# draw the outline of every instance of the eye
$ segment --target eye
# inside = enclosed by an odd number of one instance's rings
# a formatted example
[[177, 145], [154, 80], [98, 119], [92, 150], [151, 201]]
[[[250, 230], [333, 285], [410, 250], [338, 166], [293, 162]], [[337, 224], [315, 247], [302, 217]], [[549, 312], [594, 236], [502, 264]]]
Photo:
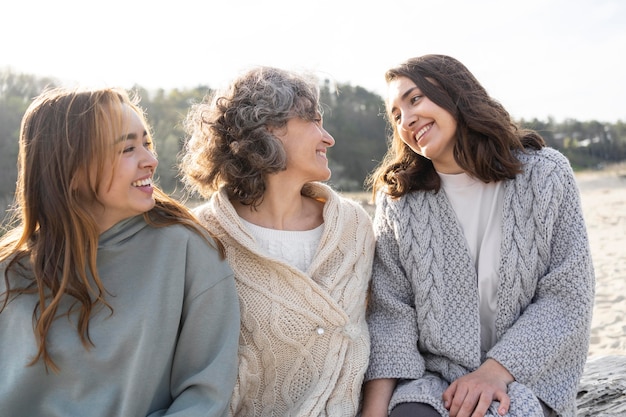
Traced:
[[422, 95], [416, 95], [412, 97], [411, 96], [410, 103], [412, 104], [416, 104], [419, 100], [420, 99], [422, 98]]
[[153, 150], [153, 143], [150, 139], [146, 139], [144, 142], [144, 147], [149, 150]]
[[398, 122], [399, 122], [401, 117], [400, 113], [394, 113], [396, 114], [392, 114], [392, 120], [397, 123]]
[[123, 149], [123, 153], [129, 153], [135, 150], [135, 146], [133, 145], [129, 146], [128, 146]]

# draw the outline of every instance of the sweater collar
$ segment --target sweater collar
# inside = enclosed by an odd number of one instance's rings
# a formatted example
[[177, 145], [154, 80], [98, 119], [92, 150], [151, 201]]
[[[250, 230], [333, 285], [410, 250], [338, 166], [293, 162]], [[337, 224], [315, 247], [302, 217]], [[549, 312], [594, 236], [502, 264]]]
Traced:
[[[246, 230], [233, 206], [229, 200], [225, 188], [221, 189], [211, 197], [207, 206], [199, 208], [195, 213], [207, 221], [212, 232], [216, 234], [220, 239], [237, 241], [244, 246], [251, 248], [255, 247], [253, 238]], [[340, 218], [343, 214], [340, 210], [339, 198], [328, 185], [316, 181], [306, 184], [303, 194], [325, 202], [323, 213], [325, 227], [320, 244], [333, 245], [340, 237], [336, 232], [339, 223], [344, 220]]]
[[141, 214], [121, 221], [100, 235], [99, 240], [99, 248], [104, 248], [114, 246], [130, 238], [144, 228], [148, 226], [143, 217], [143, 214]]

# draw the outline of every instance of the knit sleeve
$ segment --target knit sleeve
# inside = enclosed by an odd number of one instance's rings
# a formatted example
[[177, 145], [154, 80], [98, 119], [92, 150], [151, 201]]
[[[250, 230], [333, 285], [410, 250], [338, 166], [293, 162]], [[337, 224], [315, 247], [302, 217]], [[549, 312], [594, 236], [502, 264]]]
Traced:
[[[528, 386], [553, 409], [562, 411], [575, 401], [576, 388], [586, 362], [594, 294], [594, 274], [578, 190], [573, 173], [565, 157], [552, 150], [544, 150], [541, 155], [529, 161], [531, 165], [522, 181], [515, 181], [517, 199], [505, 213], [505, 229], [503, 235], [513, 237], [506, 240], [508, 247], [503, 247], [501, 278], [503, 282], [499, 296], [505, 300], [513, 294], [522, 294], [518, 301], [510, 301], [511, 311], [501, 316], [502, 320], [510, 320], [511, 324], [499, 322], [500, 328], [508, 328], [488, 355], [504, 365], [518, 381]], [[526, 203], [531, 209], [524, 209]]]
[[413, 290], [409, 280], [401, 264], [397, 234], [394, 228], [394, 203], [386, 197], [381, 197], [377, 206], [374, 222], [376, 245], [372, 277], [371, 297], [368, 307], [368, 322], [371, 340], [370, 364], [366, 376], [366, 380], [385, 378], [400, 378], [415, 379], [422, 376], [425, 368], [424, 361], [417, 348], [418, 329]]

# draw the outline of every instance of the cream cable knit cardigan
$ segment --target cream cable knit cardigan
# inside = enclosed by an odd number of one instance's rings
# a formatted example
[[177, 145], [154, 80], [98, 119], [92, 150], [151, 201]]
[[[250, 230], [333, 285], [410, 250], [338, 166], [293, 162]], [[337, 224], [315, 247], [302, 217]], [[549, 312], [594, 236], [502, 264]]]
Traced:
[[[486, 354], [505, 366], [517, 380], [508, 386], [511, 399], [510, 417], [543, 417], [537, 397], [563, 417], [575, 417], [577, 387], [587, 356], [594, 291], [594, 275], [577, 186], [567, 159], [555, 150], [548, 148], [519, 155], [525, 171], [505, 183], [501, 253], [496, 324], [498, 343]], [[397, 200], [382, 198], [378, 205], [374, 225], [377, 243], [368, 320], [372, 342], [370, 363], [366, 379], [400, 378], [389, 408], [400, 402], [412, 401], [429, 403], [445, 416], [449, 416], [442, 403], [441, 395], [451, 381], [479, 367], [485, 359], [480, 353], [480, 331], [476, 274], [459, 225], [444, 192], [412, 192]], [[498, 416], [494, 402], [487, 415]]]
[[280, 261], [263, 255], [250, 234], [246, 232], [224, 190], [219, 191], [206, 203], [195, 210], [198, 217], [225, 245], [227, 258], [234, 272], [240, 299], [241, 321], [238, 380], [231, 400], [231, 416], [308, 416], [353, 417], [359, 409], [361, 387], [369, 356], [369, 337], [365, 317], [366, 295], [370, 279], [374, 248], [374, 240], [370, 217], [359, 204], [340, 196], [329, 187], [319, 182], [307, 185], [307, 195], [326, 201], [323, 212], [325, 227], [318, 250], [309, 270], [305, 273]]

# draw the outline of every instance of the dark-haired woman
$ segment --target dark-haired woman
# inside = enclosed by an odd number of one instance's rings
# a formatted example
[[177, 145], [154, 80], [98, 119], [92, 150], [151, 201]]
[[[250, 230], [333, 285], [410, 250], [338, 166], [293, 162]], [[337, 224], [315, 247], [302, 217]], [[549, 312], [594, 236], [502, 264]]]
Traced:
[[536, 132], [518, 128], [502, 105], [492, 98], [464, 65], [450, 56], [428, 55], [409, 60], [385, 73], [388, 86], [387, 115], [393, 131], [391, 147], [383, 162], [370, 178], [377, 204], [374, 226], [377, 241], [368, 318], [372, 343], [371, 357], [366, 379], [363, 417], [390, 416], [470, 417], [506, 415], [518, 417], [553, 415], [575, 417], [577, 387], [587, 356], [594, 291], [594, 275], [577, 186], [567, 158], [547, 146]]

